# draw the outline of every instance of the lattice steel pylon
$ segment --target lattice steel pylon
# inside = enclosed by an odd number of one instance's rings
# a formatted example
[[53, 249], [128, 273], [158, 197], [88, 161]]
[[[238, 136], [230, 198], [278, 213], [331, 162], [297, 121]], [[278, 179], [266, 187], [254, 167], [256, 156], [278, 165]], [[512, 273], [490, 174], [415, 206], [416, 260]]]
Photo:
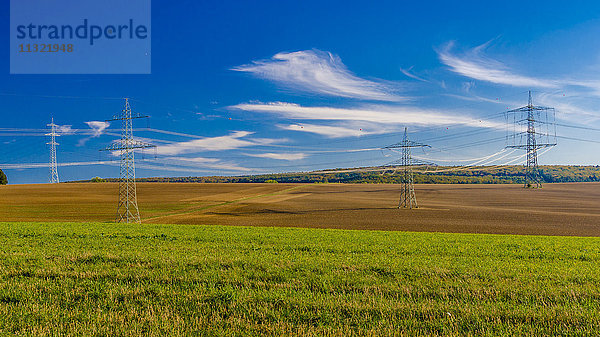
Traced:
[[[557, 145], [556, 136], [555, 112], [553, 108], [533, 105], [531, 91], [529, 91], [528, 103], [527, 106], [507, 111], [507, 123], [511, 123], [514, 128], [512, 134], [507, 137], [507, 148], [525, 149], [527, 158], [524, 179], [524, 187], [529, 188], [542, 188], [543, 178], [541, 175], [538, 164], [538, 150], [542, 148], [547, 148]], [[510, 116], [514, 116], [512, 122]], [[512, 138], [512, 144], [509, 142]]]
[[50, 145], [50, 168], [49, 183], [59, 183], [59, 179], [57, 167], [57, 155], [56, 146], [60, 145], [56, 141], [56, 137], [61, 136], [57, 132], [58, 125], [55, 124], [52, 116], [51, 123], [46, 125], [50, 128], [51, 132], [45, 135], [50, 137], [51, 141], [45, 144]]
[[384, 147], [384, 149], [395, 149], [399, 148], [402, 149], [402, 154], [400, 162], [402, 169], [403, 167], [401, 183], [402, 183], [400, 194], [400, 199], [398, 208], [403, 209], [409, 209], [418, 208], [414, 187], [414, 175], [412, 169], [414, 162], [411, 153], [411, 148], [420, 147], [429, 147], [429, 145], [415, 142], [408, 139], [407, 132], [407, 128], [405, 128], [403, 141], [395, 144]]
[[119, 198], [116, 218], [116, 222], [133, 223], [141, 223], [137, 199], [137, 194], [135, 176], [134, 151], [139, 149], [155, 147], [154, 145], [136, 140], [133, 137], [132, 119], [145, 118], [149, 117], [132, 113], [128, 98], [125, 98], [125, 105], [121, 113], [106, 121], [122, 121], [122, 128], [121, 139], [117, 140], [110, 146], [101, 151], [120, 151], [120, 169], [119, 192]]

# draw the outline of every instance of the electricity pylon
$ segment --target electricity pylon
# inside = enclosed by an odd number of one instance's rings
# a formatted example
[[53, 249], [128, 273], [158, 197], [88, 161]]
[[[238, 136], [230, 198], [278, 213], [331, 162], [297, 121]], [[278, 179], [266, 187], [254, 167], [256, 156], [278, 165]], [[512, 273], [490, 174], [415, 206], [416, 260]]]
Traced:
[[56, 137], [61, 136], [56, 132], [58, 125], [54, 124], [54, 123], [53, 116], [50, 124], [47, 124], [48, 127], [50, 127], [51, 132], [45, 135], [51, 137], [51, 141], [45, 144], [50, 145], [50, 170], [49, 183], [59, 183], [59, 179], [57, 167], [57, 157], [56, 146], [60, 145], [56, 141]]
[[420, 147], [429, 147], [429, 145], [415, 142], [408, 139], [407, 132], [407, 128], [405, 128], [403, 141], [395, 144], [384, 147], [384, 149], [391, 149], [402, 148], [402, 156], [400, 162], [402, 169], [403, 167], [402, 178], [402, 182], [399, 205], [398, 208], [403, 208], [407, 209], [418, 208], [414, 188], [414, 177], [412, 167], [414, 164], [411, 154], [411, 148]]
[[529, 188], [542, 188], [543, 179], [540, 172], [538, 164], [538, 149], [550, 147], [557, 145], [555, 124], [554, 120], [555, 116], [554, 108], [533, 105], [531, 91], [529, 91], [529, 97], [527, 106], [507, 111], [507, 122], [511, 122], [509, 116], [513, 116], [512, 124], [514, 128], [511, 136], [507, 137], [507, 142], [512, 137], [513, 143], [507, 145], [508, 148], [525, 149], [527, 157], [525, 175], [524, 187]]
[[138, 114], [132, 114], [128, 99], [129, 98], [125, 98], [125, 105], [121, 113], [106, 121], [121, 121], [122, 125], [121, 138], [102, 151], [120, 151], [120, 169], [119, 192], [119, 198], [116, 218], [116, 222], [133, 223], [141, 223], [137, 201], [137, 195], [135, 179], [134, 152], [137, 149], [154, 147], [156, 146], [133, 139], [132, 123], [132, 119], [145, 118], [149, 117]]

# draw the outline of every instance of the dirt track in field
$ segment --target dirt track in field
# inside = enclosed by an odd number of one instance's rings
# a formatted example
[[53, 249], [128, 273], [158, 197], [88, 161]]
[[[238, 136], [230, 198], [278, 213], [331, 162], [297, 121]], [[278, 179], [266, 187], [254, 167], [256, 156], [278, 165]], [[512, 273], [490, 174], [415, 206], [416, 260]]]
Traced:
[[[416, 185], [416, 191], [420, 209], [400, 210], [396, 208], [399, 192], [399, 185], [369, 184], [344, 185], [338, 184], [197, 184], [139, 183], [138, 198], [143, 222], [151, 223], [242, 225], [255, 226], [285, 226], [327, 228], [483, 233], [600, 236], [600, 183], [546, 184], [542, 190], [523, 189], [520, 185]], [[0, 221], [112, 221], [115, 213], [117, 185], [109, 183], [88, 184], [24, 185], [0, 186]]]

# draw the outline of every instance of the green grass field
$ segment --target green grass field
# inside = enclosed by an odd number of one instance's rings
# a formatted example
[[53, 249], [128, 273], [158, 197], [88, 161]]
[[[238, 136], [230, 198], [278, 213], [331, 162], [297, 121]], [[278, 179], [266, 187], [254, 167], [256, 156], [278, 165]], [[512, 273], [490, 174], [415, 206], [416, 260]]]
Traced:
[[600, 238], [556, 237], [330, 230], [316, 229], [165, 225], [132, 225], [88, 223], [0, 223], [0, 334], [7, 335], [241, 335], [478, 335], [583, 336], [598, 335], [600, 330]]

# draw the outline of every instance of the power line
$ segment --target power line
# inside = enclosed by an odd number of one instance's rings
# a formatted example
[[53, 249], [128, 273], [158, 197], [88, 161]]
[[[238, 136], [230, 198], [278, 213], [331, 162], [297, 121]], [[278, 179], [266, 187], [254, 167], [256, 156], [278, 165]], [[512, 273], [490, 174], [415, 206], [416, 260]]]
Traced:
[[560, 123], [555, 123], [555, 125], [564, 127], [578, 129], [596, 131], [600, 131], [600, 128], [587, 127], [583, 126], [579, 126], [571, 125]]
[[598, 143], [596, 144], [600, 143], [600, 141], [585, 139], [577, 138], [573, 137], [561, 136], [557, 135], [556, 137], [558, 138], [570, 140], [581, 141], [583, 142]]

